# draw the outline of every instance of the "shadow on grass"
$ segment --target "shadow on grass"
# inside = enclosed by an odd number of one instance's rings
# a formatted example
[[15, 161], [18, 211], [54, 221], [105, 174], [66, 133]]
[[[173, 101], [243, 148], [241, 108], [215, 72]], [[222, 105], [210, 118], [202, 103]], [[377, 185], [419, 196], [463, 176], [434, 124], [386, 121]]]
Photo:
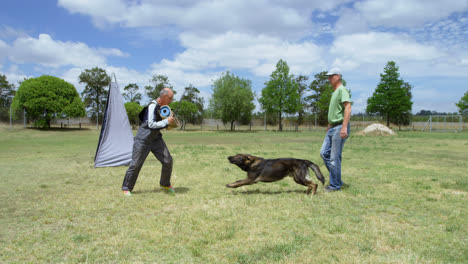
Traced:
[[343, 183], [343, 185], [341, 187], [342, 190], [345, 190], [350, 188], [351, 187], [350, 184]]
[[231, 194], [236, 195], [240, 194], [247, 195], [259, 194], [270, 195], [276, 195], [286, 193], [301, 193], [305, 194], [306, 190], [293, 190], [275, 191], [262, 191], [258, 189], [254, 189], [256, 190], [238, 191], [232, 191]]
[[[233, 190], [230, 194], [236, 195], [240, 194], [247, 195], [259, 194], [270, 195], [276, 195], [286, 193], [301, 193], [305, 194], [307, 189], [301, 190], [298, 189], [294, 190], [271, 191], [262, 191], [258, 189], [254, 189], [256, 190], [251, 190], [243, 191]], [[341, 188], [341, 190], [346, 190], [350, 188], [351, 188], [349, 184], [343, 184]], [[325, 189], [325, 186], [319, 186], [317, 189], [317, 193], [321, 191], [321, 189]]]
[[[164, 192], [162, 193], [172, 194], [167, 191], [167, 190], [157, 187], [159, 188], [154, 189], [140, 190], [132, 191], [132, 194], [137, 194], [154, 193], [159, 193]], [[190, 191], [190, 188], [184, 187], [174, 187], [175, 193], [178, 194], [186, 193]]]
[[38, 131], [42, 131], [46, 132], [49, 131], [64, 132], [81, 131], [88, 131], [92, 129], [90, 128], [59, 128], [55, 127], [47, 128], [40, 128], [28, 127], [27, 129], [35, 130]]

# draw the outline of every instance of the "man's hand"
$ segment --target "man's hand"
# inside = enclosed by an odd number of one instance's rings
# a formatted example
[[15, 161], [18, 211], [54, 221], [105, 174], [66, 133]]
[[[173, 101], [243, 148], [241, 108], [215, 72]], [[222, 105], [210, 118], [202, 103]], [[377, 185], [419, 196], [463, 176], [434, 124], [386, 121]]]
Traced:
[[343, 139], [347, 137], [348, 135], [347, 126], [345, 127], [346, 126], [342, 126], [340, 133], [340, 137]]
[[175, 122], [174, 119], [174, 117], [173, 116], [169, 116], [168, 119], [168, 124], [171, 125]]

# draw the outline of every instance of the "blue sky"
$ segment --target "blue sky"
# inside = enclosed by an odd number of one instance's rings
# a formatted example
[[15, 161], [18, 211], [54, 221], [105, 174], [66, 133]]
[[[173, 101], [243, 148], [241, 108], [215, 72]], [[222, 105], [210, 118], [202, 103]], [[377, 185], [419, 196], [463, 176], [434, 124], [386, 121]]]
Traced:
[[198, 88], [206, 101], [210, 98], [212, 81], [228, 70], [237, 75], [252, 80], [254, 92], [259, 95], [279, 59], [285, 59], [294, 75], [305, 74], [312, 80], [315, 74], [332, 67], [340, 67], [352, 93], [353, 113], [362, 112], [380, 79], [380, 74], [389, 60], [395, 61], [400, 69], [401, 78], [413, 85], [413, 112], [432, 110], [443, 112], [457, 112], [455, 104], [468, 89], [468, 0], [365, 0], [359, 1], [337, 0], [322, 1], [306, 0], [256, 0], [195, 1], [189, 0], [95, 0], [91, 1], [73, 0], [17, 0], [3, 2], [0, 11], [0, 74], [5, 74], [10, 82], [16, 83], [25, 77], [36, 77], [46, 74], [56, 76], [74, 84], [80, 93], [85, 87], [77, 81], [82, 70], [98, 66], [116, 75], [121, 89], [129, 83], [137, 83], [142, 91], [154, 74], [167, 75], [176, 92], [191, 84]]

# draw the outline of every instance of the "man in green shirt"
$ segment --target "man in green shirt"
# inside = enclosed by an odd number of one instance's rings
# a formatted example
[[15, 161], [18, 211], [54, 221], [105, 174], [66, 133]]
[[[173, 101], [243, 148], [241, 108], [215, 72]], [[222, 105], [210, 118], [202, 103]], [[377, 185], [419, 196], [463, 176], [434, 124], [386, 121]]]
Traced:
[[328, 123], [327, 133], [321, 149], [320, 154], [330, 174], [329, 185], [325, 187], [325, 191], [330, 192], [335, 191], [339, 191], [343, 183], [341, 179], [341, 170], [342, 150], [345, 142], [349, 135], [350, 131], [351, 102], [349, 92], [342, 84], [342, 76], [341, 71], [337, 68], [333, 68], [326, 74], [330, 83], [334, 90], [329, 106], [328, 117]]

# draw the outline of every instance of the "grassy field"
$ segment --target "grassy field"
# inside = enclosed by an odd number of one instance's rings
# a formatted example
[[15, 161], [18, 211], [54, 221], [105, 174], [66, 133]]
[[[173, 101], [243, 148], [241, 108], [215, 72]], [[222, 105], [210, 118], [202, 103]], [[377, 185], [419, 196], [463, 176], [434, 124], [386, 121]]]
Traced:
[[148, 158], [131, 197], [124, 197], [120, 190], [126, 167], [93, 169], [93, 160], [99, 135], [96, 130], [62, 130], [44, 131], [28, 129], [10, 129], [0, 126], [0, 263], [379, 263], [468, 263], [468, 175], [468, 133], [437, 133], [403, 132], [396, 137], [350, 136], [343, 153], [343, 179], [346, 184], [342, 192], [325, 193], [321, 184], [315, 196], [304, 195], [305, 187], [295, 184], [291, 178], [273, 183], [260, 183], [235, 189], [226, 189], [225, 184], [245, 177], [245, 173], [227, 161], [226, 157], [238, 153], [248, 153], [266, 158], [289, 157], [309, 159], [319, 164], [325, 175], [326, 169], [319, 155], [324, 132], [254, 132], [250, 133], [204, 132], [165, 132], [164, 137], [174, 159], [173, 184], [177, 193], [174, 197], [159, 189], [160, 164], [151, 154]]

